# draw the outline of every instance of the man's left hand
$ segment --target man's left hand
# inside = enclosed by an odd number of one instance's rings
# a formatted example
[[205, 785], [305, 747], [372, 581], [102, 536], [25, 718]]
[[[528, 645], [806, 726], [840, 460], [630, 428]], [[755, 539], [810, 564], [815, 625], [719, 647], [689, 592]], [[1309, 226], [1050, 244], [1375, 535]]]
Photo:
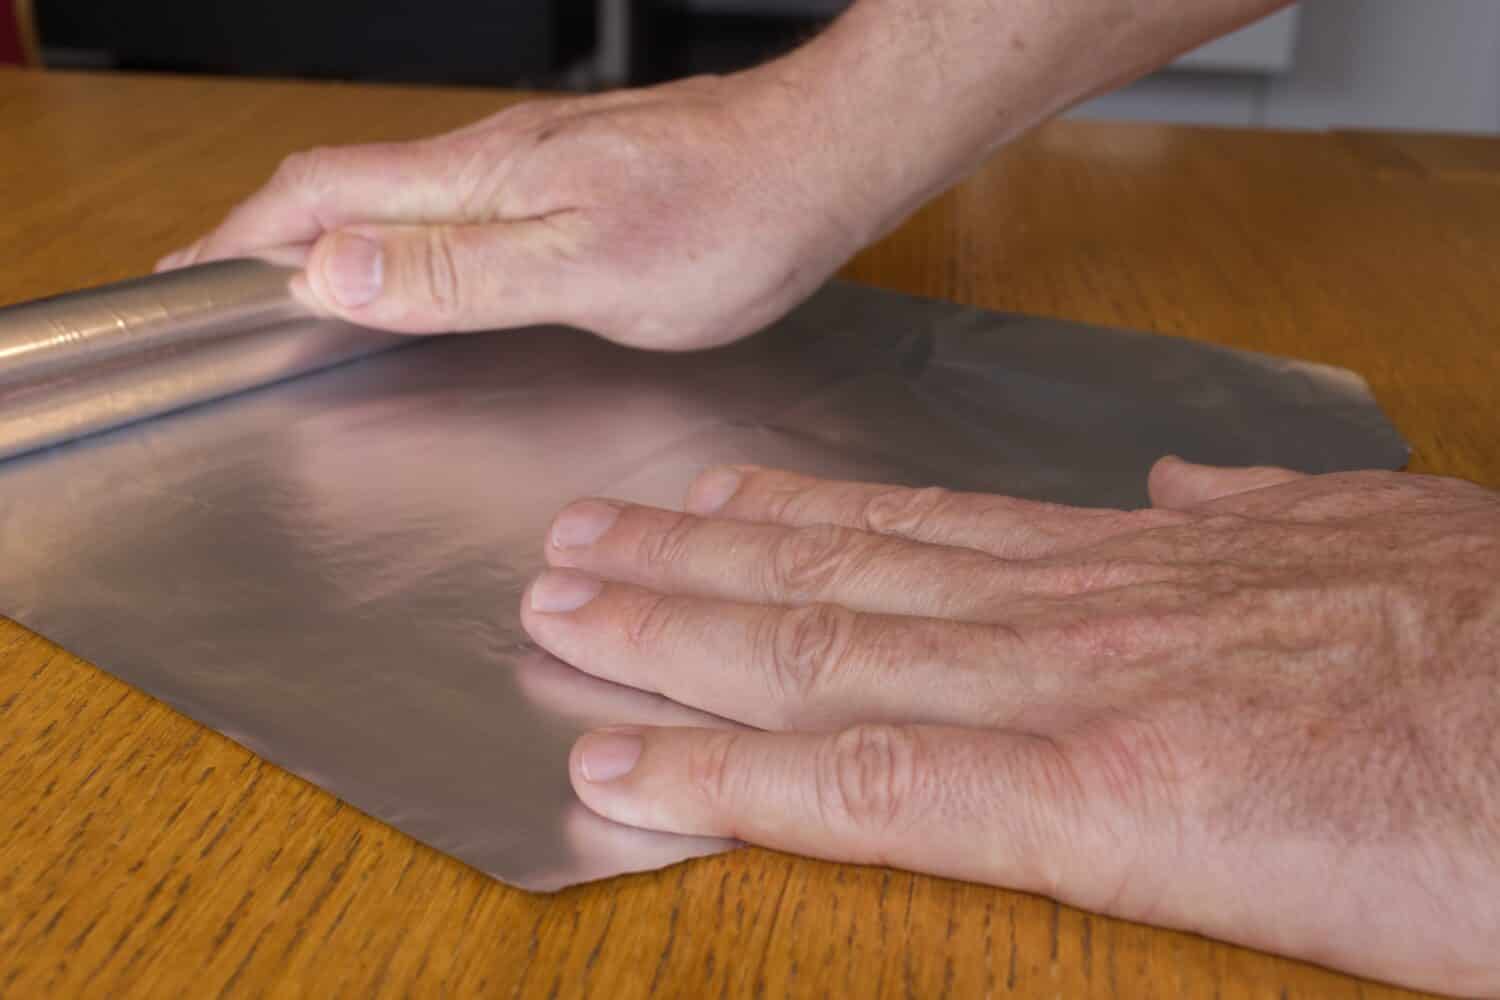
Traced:
[[885, 864], [1044, 893], [1082, 907], [1203, 933], [1411, 985], [1464, 992], [1500, 991], [1500, 494], [1457, 480], [1374, 472], [1307, 477], [1277, 469], [1222, 470], [1165, 459], [1150, 474], [1154, 508], [1131, 512], [1077, 509], [997, 497], [822, 481], [761, 469], [711, 469], [691, 489], [686, 515], [609, 501], [580, 501], [558, 516], [546, 544], [550, 569], [528, 589], [522, 619], [539, 645], [588, 673], [658, 693], [753, 727], [739, 730], [621, 729], [583, 736], [571, 757], [573, 784], [588, 807], [628, 825], [720, 836], [827, 858]]

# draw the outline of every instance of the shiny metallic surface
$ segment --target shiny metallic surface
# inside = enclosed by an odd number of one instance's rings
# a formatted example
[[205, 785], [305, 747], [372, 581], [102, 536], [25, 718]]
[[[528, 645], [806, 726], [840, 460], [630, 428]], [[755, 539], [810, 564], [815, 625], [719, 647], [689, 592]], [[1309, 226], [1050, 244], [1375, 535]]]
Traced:
[[293, 271], [252, 260], [222, 262], [0, 310], [0, 460], [409, 343], [411, 339], [377, 333], [335, 321], [315, 318], [296, 302], [287, 287]]
[[[624, 829], [581, 808], [567, 784], [566, 753], [580, 731], [604, 723], [727, 724], [660, 698], [593, 679], [535, 650], [517, 623], [521, 589], [542, 564], [541, 539], [553, 512], [574, 497], [598, 494], [675, 507], [694, 474], [713, 462], [754, 462], [828, 476], [942, 485], [1093, 505], [1140, 506], [1148, 464], [1165, 451], [1221, 464], [1284, 464], [1310, 471], [1401, 466], [1407, 451], [1358, 378], [1344, 371], [1158, 337], [992, 313], [836, 283], [767, 333], [731, 347], [689, 356], [636, 353], [566, 329], [442, 337], [0, 463], [0, 611], [374, 816], [498, 878], [536, 890], [666, 864], [731, 845]], [[4, 344], [25, 346], [28, 327], [52, 356], [50, 375], [65, 373], [67, 327], [56, 319], [80, 303], [66, 297], [0, 315]], [[213, 384], [244, 386], [294, 368], [251, 364], [226, 325]], [[157, 360], [115, 370], [109, 392], [193, 377], [191, 361], [163, 375]], [[268, 325], [288, 353], [321, 330], [282, 316]], [[68, 408], [93, 406], [86, 389], [52, 399], [59, 427]]]

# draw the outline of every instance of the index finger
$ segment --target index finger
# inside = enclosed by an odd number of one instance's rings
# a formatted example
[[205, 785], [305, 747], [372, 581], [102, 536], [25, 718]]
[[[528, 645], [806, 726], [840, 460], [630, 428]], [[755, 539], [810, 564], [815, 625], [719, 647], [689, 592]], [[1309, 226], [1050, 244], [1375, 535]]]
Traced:
[[438, 155], [431, 140], [417, 142], [376, 144], [313, 150], [288, 156], [265, 185], [234, 208], [216, 228], [189, 248], [162, 261], [164, 269], [253, 254], [273, 248], [311, 246], [323, 233], [354, 223], [416, 223], [440, 220], [451, 221], [461, 210], [466, 190], [445, 156]]

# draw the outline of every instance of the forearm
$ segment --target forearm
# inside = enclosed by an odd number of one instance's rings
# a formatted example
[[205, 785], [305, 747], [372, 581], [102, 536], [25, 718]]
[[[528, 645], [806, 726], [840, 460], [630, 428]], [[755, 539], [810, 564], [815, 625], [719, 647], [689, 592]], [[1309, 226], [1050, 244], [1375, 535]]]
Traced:
[[1191, 48], [1283, 6], [1287, 0], [860, 0], [829, 30], [793, 54], [755, 72], [790, 94], [817, 120], [816, 127], [842, 184], [854, 185], [870, 219], [861, 220], [872, 238], [966, 173], [1004, 142], [1086, 97], [1128, 82]]

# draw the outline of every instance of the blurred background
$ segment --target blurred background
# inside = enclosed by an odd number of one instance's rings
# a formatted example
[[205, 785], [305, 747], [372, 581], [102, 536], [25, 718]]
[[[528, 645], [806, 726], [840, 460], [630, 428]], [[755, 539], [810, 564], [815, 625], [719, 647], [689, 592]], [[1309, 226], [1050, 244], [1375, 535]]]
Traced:
[[[0, 0], [12, 4], [11, 44], [0, 28], [0, 61], [28, 60], [53, 67], [215, 73], [590, 90], [651, 83], [699, 72], [723, 72], [761, 61], [808, 38], [847, 5], [839, 0], [421, 0], [264, 0], [230, 3], [201, 0]], [[1200, 50], [1152, 77], [1075, 109], [1074, 116], [1298, 128], [1353, 127], [1500, 133], [1500, 4], [1489, 0], [1311, 0]]]

